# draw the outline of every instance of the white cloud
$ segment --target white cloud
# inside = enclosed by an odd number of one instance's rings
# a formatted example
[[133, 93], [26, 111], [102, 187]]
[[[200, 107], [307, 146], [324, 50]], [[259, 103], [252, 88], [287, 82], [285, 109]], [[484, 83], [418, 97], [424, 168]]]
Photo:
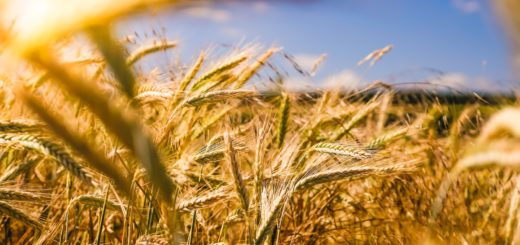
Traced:
[[[513, 85], [503, 81], [493, 80], [488, 77], [482, 76], [470, 76], [463, 73], [455, 72], [447, 73], [437, 76], [427, 77], [423, 79], [434, 86], [426, 86], [410, 87], [410, 89], [426, 89], [426, 91], [446, 91], [475, 92], [505, 92], [510, 91], [514, 88]], [[311, 91], [316, 89], [335, 90], [349, 90], [362, 88], [372, 83], [363, 79], [356, 71], [350, 69], [346, 69], [320, 80], [314, 80], [309, 77], [292, 76], [284, 80], [284, 87], [290, 91]]]
[[303, 91], [319, 89], [326, 89], [335, 90], [339, 89], [344, 90], [354, 89], [358, 88], [363, 85], [363, 81], [361, 77], [352, 70], [347, 69], [335, 74], [330, 76], [320, 81], [314, 81], [308, 78], [296, 77], [290, 77], [284, 80], [284, 86], [287, 90], [292, 91]]
[[321, 86], [326, 89], [353, 89], [358, 88], [361, 84], [362, 86], [362, 78], [352, 70], [348, 69], [347, 69], [326, 78], [321, 82]]
[[196, 7], [191, 7], [184, 10], [182, 12], [192, 17], [211, 20], [211, 21], [220, 22], [225, 22], [231, 19], [231, 14], [227, 11], [220, 9], [211, 8], [210, 6], [200, 6]]
[[433, 84], [445, 86], [449, 88], [461, 89], [468, 85], [468, 80], [469, 80], [467, 76], [461, 73], [447, 73], [440, 76], [437, 76], [427, 80]]
[[460, 73], [448, 73], [441, 76], [435, 77], [428, 79], [428, 81], [434, 84], [443, 86], [438, 88], [442, 90], [449, 89], [455, 89], [460, 91], [469, 92], [477, 92], [481, 91], [492, 92], [500, 92], [509, 91], [513, 88], [511, 84], [504, 84], [503, 82], [491, 80], [489, 77], [481, 76], [468, 76], [464, 74]]
[[477, 0], [452, 0], [452, 5], [453, 3], [454, 7], [465, 13], [473, 13], [479, 11], [481, 7], [480, 4], [481, 3]]
[[473, 78], [468, 82], [468, 83], [467, 87], [471, 88], [473, 90], [480, 91], [484, 91], [492, 93], [495, 92], [509, 92], [514, 90], [514, 84], [496, 80], [491, 80], [490, 78], [482, 76], [478, 76]]

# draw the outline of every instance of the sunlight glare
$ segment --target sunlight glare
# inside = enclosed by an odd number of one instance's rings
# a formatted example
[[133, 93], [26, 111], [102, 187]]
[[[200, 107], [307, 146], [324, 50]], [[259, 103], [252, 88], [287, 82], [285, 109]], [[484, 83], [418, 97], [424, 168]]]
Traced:
[[[148, 2], [141, 0], [112, 1], [108, 0], [90, 0], [86, 1], [80, 0], [15, 0], [17, 1], [7, 1], [1, 12], [2, 23], [10, 23], [14, 20], [14, 25], [8, 37], [8, 41], [13, 47], [17, 51], [23, 54], [33, 51], [59, 38], [78, 30], [93, 24], [108, 23], [108, 20], [120, 14], [131, 10]], [[3, 26], [3, 30], [7, 30], [10, 26]]]

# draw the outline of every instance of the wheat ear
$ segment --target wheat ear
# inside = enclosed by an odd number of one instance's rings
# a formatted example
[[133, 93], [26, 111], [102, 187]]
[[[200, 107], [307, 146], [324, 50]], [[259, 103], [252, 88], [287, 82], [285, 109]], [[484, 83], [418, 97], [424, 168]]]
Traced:
[[4, 199], [11, 201], [31, 201], [38, 202], [42, 200], [44, 199], [41, 195], [37, 195], [29, 192], [14, 190], [10, 189], [0, 188], [0, 199]]
[[168, 245], [172, 244], [168, 236], [163, 234], [157, 234], [155, 235], [143, 235], [138, 238], [136, 242], [136, 245]]
[[195, 63], [185, 76], [183, 78], [179, 84], [178, 87], [175, 92], [171, 105], [176, 105], [187, 88], [201, 68], [206, 56], [205, 52], [201, 52]]
[[23, 223], [28, 225], [36, 229], [42, 231], [44, 226], [40, 222], [33, 218], [27, 215], [22, 211], [13, 207], [7, 203], [2, 201], [0, 201], [0, 213], [4, 213], [3, 214], [11, 217], [22, 222]]
[[224, 139], [224, 143], [226, 146], [226, 152], [227, 158], [230, 168], [234, 181], [235, 189], [241, 202], [243, 208], [246, 212], [249, 208], [249, 196], [243, 180], [241, 171], [240, 170], [238, 161], [236, 157], [236, 152], [233, 146], [232, 140], [229, 134], [225, 132]]
[[156, 41], [146, 46], [143, 46], [132, 52], [126, 59], [126, 65], [131, 66], [147, 55], [163, 50], [174, 48], [177, 46], [177, 42], [165, 40], [163, 41], [156, 42], [158, 41]]
[[81, 165], [74, 160], [72, 156], [68, 153], [59, 145], [55, 143], [36, 136], [25, 134], [0, 134], [0, 142], [10, 142], [17, 143], [23, 146], [40, 152], [44, 154], [52, 157], [74, 175], [86, 183], [90, 185], [94, 185], [91, 175], [85, 171]]
[[42, 125], [36, 122], [29, 120], [16, 120], [12, 121], [0, 121], [0, 132], [7, 133], [25, 133], [37, 131], [41, 129]]
[[289, 96], [285, 93], [282, 94], [282, 100], [281, 98], [278, 114], [278, 124], [276, 138], [276, 143], [279, 148], [283, 145], [285, 138], [285, 136], [287, 131], [288, 117], [289, 119], [290, 102], [288, 97]]
[[113, 210], [118, 210], [118, 211], [122, 210], [120, 205], [111, 200], [106, 200], [104, 199], [106, 198], [95, 195], [89, 194], [85, 194], [76, 197], [70, 201], [69, 206], [70, 207], [72, 207], [75, 203], [79, 203], [85, 205], [101, 208], [103, 208], [106, 202], [106, 208]]
[[193, 96], [184, 101], [182, 105], [199, 106], [203, 105], [207, 103], [213, 103], [230, 99], [241, 99], [254, 97], [260, 95], [256, 91], [248, 90], [220, 90], [218, 91], [214, 91], [203, 93], [199, 95]]
[[32, 168], [39, 160], [40, 159], [33, 159], [35, 158], [26, 160], [19, 164], [10, 168], [6, 171], [0, 176], [0, 182], [3, 182], [11, 180], [15, 178], [20, 174]]
[[330, 143], [322, 142], [314, 145], [311, 149], [313, 151], [329, 154], [347, 156], [359, 160], [365, 159], [373, 156], [374, 153], [363, 149], [362, 147], [352, 145], [348, 145], [337, 143]]
[[262, 189], [261, 216], [260, 223], [256, 231], [255, 244], [259, 245], [263, 244], [269, 233], [273, 228], [280, 216], [282, 216], [287, 200], [292, 196], [293, 192], [293, 181], [289, 180], [283, 180], [276, 184], [267, 183], [269, 184]]
[[295, 189], [300, 190], [308, 188], [318, 184], [341, 180], [356, 177], [369, 176], [374, 176], [398, 173], [404, 172], [409, 170], [404, 165], [396, 164], [397, 165], [383, 166], [355, 166], [344, 168], [340, 167], [335, 169], [333, 168], [330, 170], [320, 171], [316, 173], [310, 174], [306, 176], [301, 178], [296, 184]]
[[243, 55], [233, 59], [228, 62], [221, 65], [206, 73], [193, 83], [192, 89], [190, 90], [195, 91], [199, 89], [205, 85], [209, 81], [213, 78], [226, 72], [234, 68], [239, 65], [246, 60], [247, 60], [247, 56]]
[[244, 86], [244, 85], [253, 75], [257, 73], [257, 72], [265, 63], [272, 55], [279, 51], [279, 48], [270, 48], [262, 55], [251, 65], [248, 67], [243, 71], [235, 82], [235, 89], [238, 89]]
[[177, 209], [184, 210], [189, 210], [203, 208], [225, 199], [229, 198], [229, 194], [226, 191], [218, 189], [220, 190], [213, 191], [209, 193], [202, 194], [198, 196], [184, 201], [180, 201], [177, 207]]
[[[200, 164], [205, 164], [209, 162], [215, 162], [221, 160], [224, 156], [227, 149], [224, 140], [223, 136], [216, 136], [210, 140], [207, 144], [199, 149], [190, 159], [191, 160]], [[245, 148], [244, 144], [240, 141], [235, 139], [231, 139], [232, 144], [234, 150], [244, 150]]]
[[382, 149], [386, 146], [391, 142], [403, 136], [408, 132], [408, 128], [407, 127], [403, 127], [392, 131], [390, 131], [372, 140], [365, 145], [365, 148], [372, 150]]

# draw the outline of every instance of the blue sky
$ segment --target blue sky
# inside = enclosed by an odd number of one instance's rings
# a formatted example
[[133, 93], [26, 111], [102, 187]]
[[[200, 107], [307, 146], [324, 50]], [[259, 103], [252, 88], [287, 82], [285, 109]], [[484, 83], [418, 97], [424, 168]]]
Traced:
[[[327, 58], [314, 78], [296, 78], [307, 84], [322, 86], [326, 83], [352, 82], [356, 79], [366, 83], [377, 79], [397, 83], [431, 80], [449, 85], [480, 89], [503, 89], [517, 86], [510, 62], [507, 40], [489, 3], [483, 0], [355, 0], [333, 1], [292, 0], [288, 1], [257, 1], [231, 2], [191, 7], [180, 10], [160, 10], [157, 16], [133, 19], [120, 26], [120, 33], [147, 32], [164, 27], [167, 36], [180, 41], [181, 56], [187, 62], [202, 49], [216, 45], [230, 45], [255, 41], [267, 46], [275, 45], [283, 47], [284, 51], [293, 55], [302, 66], [308, 66], [322, 54], [326, 52]], [[374, 50], [382, 48], [391, 43], [395, 47], [373, 67], [355, 65], [358, 61]], [[438, 70], [441, 75], [431, 70]]]

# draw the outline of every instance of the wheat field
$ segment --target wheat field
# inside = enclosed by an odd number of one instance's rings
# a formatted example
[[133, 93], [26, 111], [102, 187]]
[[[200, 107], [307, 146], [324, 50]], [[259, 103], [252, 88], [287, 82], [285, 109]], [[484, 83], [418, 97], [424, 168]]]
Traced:
[[[286, 90], [282, 76], [277, 76], [264, 88], [257, 88], [258, 74], [267, 70], [277, 75], [272, 59], [287, 56], [281, 48], [250, 44], [233, 47], [222, 55], [204, 49], [191, 60], [176, 65], [171, 72], [158, 74], [155, 69], [145, 73], [135, 65], [156, 52], [168, 52], [183, 44], [157, 35], [146, 43], [129, 37], [119, 41], [108, 24], [140, 11], [162, 6], [164, 1], [148, 2], [131, 0], [116, 4], [107, 1], [94, 1], [72, 16], [66, 3], [62, 12], [52, 12], [49, 22], [10, 29], [8, 24], [1, 29], [2, 52], [11, 55], [20, 72], [1, 75], [0, 109], [0, 244], [463, 244], [520, 244], [520, 179], [518, 171], [520, 164], [520, 111], [515, 97], [500, 97], [491, 101], [476, 94], [469, 103], [444, 102], [431, 92], [411, 97], [403, 94], [398, 86], [379, 81], [358, 89], [297, 92]], [[500, 2], [497, 7], [519, 48], [520, 19], [514, 14], [520, 7], [514, 0]], [[366, 59], [376, 61], [386, 52], [379, 50]], [[183, 0], [172, 2], [184, 6]], [[64, 19], [71, 20], [56, 27]]]

